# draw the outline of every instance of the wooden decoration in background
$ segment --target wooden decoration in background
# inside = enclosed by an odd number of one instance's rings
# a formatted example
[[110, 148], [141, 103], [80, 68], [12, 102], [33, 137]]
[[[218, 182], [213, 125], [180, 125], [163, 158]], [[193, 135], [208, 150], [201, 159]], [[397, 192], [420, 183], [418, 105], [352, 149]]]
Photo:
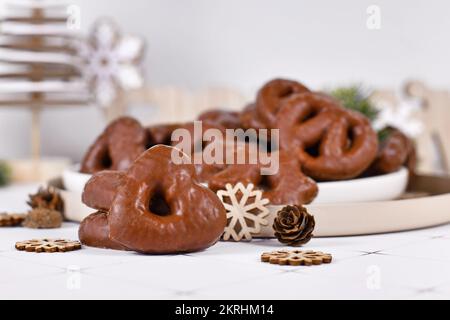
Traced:
[[[448, 123], [450, 116], [450, 92], [442, 90], [434, 90], [429, 88], [423, 83], [416, 81], [410, 81], [405, 84], [403, 89], [406, 99], [420, 99], [421, 106], [415, 115], [415, 118], [423, 123], [423, 132], [416, 138], [418, 157], [418, 172], [425, 174], [450, 174], [450, 127]], [[401, 103], [400, 99], [395, 90], [377, 90], [371, 97], [373, 101], [379, 105], [384, 105], [397, 106]]]
[[[437, 166], [441, 168], [442, 173], [450, 174], [450, 92], [446, 90], [431, 89], [421, 82], [415, 81], [409, 81], [405, 87], [405, 92], [408, 96], [419, 99], [422, 104], [422, 118], [426, 126], [426, 136], [422, 136], [419, 141], [419, 145], [424, 145], [430, 139], [431, 139], [434, 150], [425, 149], [418, 152], [422, 152], [423, 157], [429, 152], [437, 152]], [[424, 139], [427, 135], [429, 139]]]
[[101, 18], [95, 22], [91, 31], [88, 36], [84, 41], [80, 41], [77, 47], [77, 54], [82, 61], [83, 73], [95, 104], [102, 109], [108, 122], [125, 113], [126, 102], [124, 99], [126, 93], [130, 90], [136, 90], [144, 87], [144, 71], [142, 67], [142, 63], [145, 55], [145, 42], [142, 38], [131, 35], [123, 34], [117, 24], [109, 18]]
[[[165, 87], [145, 87], [139, 90], [131, 91], [125, 95], [122, 101], [127, 106], [135, 104], [146, 104], [154, 106], [159, 112], [156, 119], [150, 119], [143, 122], [147, 125], [158, 123], [174, 123], [192, 121], [200, 114], [205, 111], [215, 108], [221, 108], [231, 110], [240, 110], [252, 99], [248, 99], [238, 91], [226, 88], [212, 88], [197, 92], [192, 92], [176, 87], [169, 86]], [[126, 112], [126, 107], [121, 107], [122, 112]]]
[[40, 114], [43, 108], [52, 107], [87, 105], [88, 101], [88, 95], [78, 67], [78, 61], [72, 48], [72, 42], [76, 39], [76, 35], [67, 27], [66, 6], [45, 1], [31, 0], [25, 3], [10, 3], [11, 14], [0, 19], [0, 107], [25, 107], [31, 109], [32, 157], [37, 163], [40, 158]]

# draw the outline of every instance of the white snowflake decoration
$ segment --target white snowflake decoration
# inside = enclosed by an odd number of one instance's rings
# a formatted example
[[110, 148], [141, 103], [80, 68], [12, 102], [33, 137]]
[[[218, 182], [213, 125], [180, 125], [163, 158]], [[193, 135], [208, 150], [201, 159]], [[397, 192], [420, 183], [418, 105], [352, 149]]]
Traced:
[[408, 136], [412, 138], [416, 138], [424, 131], [424, 124], [414, 116], [420, 111], [420, 105], [413, 102], [409, 102], [402, 99], [398, 105], [396, 106], [385, 104], [380, 104], [379, 107], [380, 111], [378, 116], [375, 120], [373, 125], [376, 130], [381, 130], [387, 127], [393, 127], [398, 129], [405, 133]]
[[246, 241], [252, 241], [252, 235], [261, 233], [261, 226], [268, 226], [268, 220], [266, 219], [270, 214], [269, 209], [265, 206], [269, 204], [269, 200], [263, 198], [262, 192], [258, 190], [254, 190], [254, 185], [250, 184], [246, 187], [241, 183], [240, 183], [233, 187], [230, 183], [226, 185], [226, 190], [222, 190], [217, 192], [218, 197], [220, 198], [227, 212], [228, 223], [223, 236], [223, 241], [229, 241], [231, 238], [235, 241], [240, 241], [245, 238]]
[[90, 36], [88, 41], [79, 44], [78, 52], [84, 63], [83, 68], [84, 77], [92, 89], [95, 100], [102, 107], [108, 107], [117, 97], [120, 90], [127, 90], [139, 88], [143, 86], [143, 75], [140, 66], [144, 51], [144, 41], [138, 37], [130, 36], [122, 36], [115, 24], [105, 18], [96, 23]]

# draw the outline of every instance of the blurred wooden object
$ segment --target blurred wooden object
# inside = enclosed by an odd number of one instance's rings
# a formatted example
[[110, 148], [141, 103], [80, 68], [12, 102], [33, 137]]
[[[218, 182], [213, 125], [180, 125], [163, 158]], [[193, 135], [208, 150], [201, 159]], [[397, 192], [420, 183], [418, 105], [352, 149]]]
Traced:
[[[431, 137], [434, 147], [438, 153], [438, 161], [442, 168], [443, 172], [450, 174], [450, 92], [446, 90], [433, 89], [428, 87], [423, 83], [418, 81], [411, 81], [405, 85], [405, 93], [409, 96], [420, 100], [422, 105], [422, 120], [424, 121], [426, 129], [426, 134]], [[427, 150], [423, 152], [430, 152]]]
[[72, 43], [76, 38], [76, 34], [67, 27], [66, 6], [52, 3], [47, 6], [46, 2], [32, 0], [25, 3], [13, 3], [7, 4], [10, 15], [0, 18], [0, 107], [15, 108], [22, 107], [29, 108], [31, 112], [31, 140], [32, 148], [31, 153], [32, 159], [17, 162], [17, 166], [11, 162], [13, 169], [17, 167], [19, 180], [40, 180], [49, 169], [51, 165], [64, 165], [65, 160], [61, 162], [54, 160], [47, 162], [41, 159], [40, 122], [40, 115], [43, 108], [86, 105], [88, 101], [88, 95], [79, 70], [75, 53], [72, 47]]
[[[424, 124], [423, 131], [416, 139], [418, 156], [418, 172], [428, 174], [450, 174], [450, 92], [445, 90], [438, 90], [427, 87], [424, 83], [417, 81], [409, 81], [404, 85], [403, 92], [406, 99], [415, 99], [420, 101], [420, 108], [414, 116]], [[381, 90], [374, 92], [372, 98], [376, 103], [383, 102], [388, 105], [395, 106], [401, 104], [399, 98], [395, 91], [389, 90]]]
[[165, 122], [168, 123], [174, 123], [192, 121], [199, 115], [205, 111], [215, 108], [230, 110], [241, 110], [250, 100], [246, 99], [244, 95], [235, 90], [224, 88], [213, 88], [197, 92], [190, 92], [184, 89], [169, 86], [167, 87], [161, 87], [157, 88], [149, 87], [129, 92], [125, 98], [125, 104], [129, 105], [136, 104], [144, 104], [154, 106], [158, 112], [156, 119], [149, 119], [149, 121], [144, 121], [146, 125]]
[[140, 37], [132, 35], [124, 34], [120, 29], [116, 22], [109, 18], [99, 18], [94, 22], [91, 30], [86, 38], [79, 42], [77, 49], [77, 54], [83, 66], [83, 74], [95, 105], [103, 110], [107, 123], [125, 113], [126, 103], [126, 94], [131, 90], [137, 90], [143, 87], [145, 83], [143, 64], [146, 50], [145, 40]]
[[64, 158], [42, 158], [38, 160], [30, 159], [9, 159], [5, 161], [10, 169], [11, 167], [11, 180], [15, 183], [40, 182], [45, 182], [60, 176], [71, 164], [71, 160]]

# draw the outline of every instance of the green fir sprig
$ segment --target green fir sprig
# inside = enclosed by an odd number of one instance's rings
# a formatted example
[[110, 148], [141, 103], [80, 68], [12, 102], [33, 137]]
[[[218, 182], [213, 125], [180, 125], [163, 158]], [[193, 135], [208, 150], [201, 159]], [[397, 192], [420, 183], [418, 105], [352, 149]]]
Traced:
[[371, 121], [375, 120], [378, 114], [378, 110], [377, 109], [370, 100], [368, 93], [359, 86], [350, 86], [348, 87], [342, 87], [334, 89], [330, 93], [333, 97], [340, 101], [343, 106], [349, 109], [357, 111], [363, 114], [368, 117]]
[[11, 175], [11, 170], [9, 166], [3, 161], [0, 161], [0, 187], [3, 186], [4, 186], [10, 183]]

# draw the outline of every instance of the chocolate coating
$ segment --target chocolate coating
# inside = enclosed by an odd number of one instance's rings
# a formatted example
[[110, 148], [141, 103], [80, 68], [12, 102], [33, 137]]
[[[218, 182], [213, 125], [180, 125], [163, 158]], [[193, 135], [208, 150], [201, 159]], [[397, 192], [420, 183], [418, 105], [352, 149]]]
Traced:
[[297, 150], [300, 162], [306, 175], [320, 181], [352, 179], [358, 176], [368, 168], [376, 157], [378, 148], [378, 138], [368, 119], [361, 114], [341, 107], [333, 100], [328, 98], [322, 94], [304, 93], [293, 97], [285, 104], [278, 114], [278, 126], [280, 130], [280, 147], [284, 150]]
[[295, 81], [283, 79], [274, 79], [263, 86], [258, 93], [256, 102], [247, 106], [240, 114], [240, 122], [245, 129], [260, 129], [277, 128], [277, 114], [287, 100], [288, 100], [295, 95], [311, 91], [309, 89], [300, 83]]
[[301, 168], [301, 165], [296, 157], [291, 155], [287, 152], [282, 151], [279, 155], [280, 167], [278, 174], [271, 176], [267, 176], [267, 182], [269, 189], [264, 193], [264, 197], [270, 200], [272, 205], [302, 205], [311, 203], [318, 195], [319, 190], [316, 182], [304, 174]]
[[[180, 138], [180, 141], [172, 141], [172, 135], [176, 129], [183, 129], [188, 131], [192, 140], [191, 143], [191, 151], [184, 150], [191, 156], [194, 152], [194, 147], [198, 149], [203, 149], [204, 146], [208, 144], [203, 141], [203, 136], [197, 137], [194, 136], [194, 131], [195, 127], [193, 122], [186, 123], [164, 125], [161, 125], [149, 127], [147, 129], [149, 144], [149, 148], [161, 144], [169, 146], [176, 146], [183, 141]], [[203, 133], [209, 129], [217, 129], [224, 133], [226, 129], [222, 126], [217, 123], [213, 123], [209, 121], [203, 121], [202, 126]]]
[[[255, 163], [249, 163], [250, 155], [254, 156], [255, 155], [254, 151], [250, 148], [250, 144], [239, 142], [231, 144], [226, 141], [220, 141], [223, 149], [221, 164], [210, 164], [204, 163], [197, 166], [197, 170], [201, 182], [208, 184], [209, 188], [215, 192], [222, 189], [228, 184], [234, 185], [240, 183], [247, 185], [251, 183], [255, 185], [259, 182], [261, 174], [261, 166], [256, 160]], [[237, 164], [237, 158], [239, 153], [245, 155], [245, 164]], [[227, 153], [230, 153], [235, 164], [227, 164]], [[257, 156], [255, 159], [258, 160]]]
[[256, 108], [257, 118], [261, 120], [265, 124], [267, 128], [276, 128], [277, 122], [277, 113], [282, 108], [283, 104], [293, 96], [310, 91], [310, 90], [300, 83], [295, 81], [280, 79], [276, 79], [267, 83], [258, 93], [256, 104]]
[[125, 178], [125, 173], [117, 171], [102, 171], [92, 176], [85, 186], [84, 191], [82, 195], [82, 202], [91, 208], [101, 211], [108, 212], [118, 188], [124, 182]]
[[149, 143], [148, 147], [152, 147], [161, 144], [167, 145], [171, 145], [171, 136], [173, 131], [178, 128], [182, 126], [181, 124], [164, 124], [162, 125], [157, 125], [149, 127], [146, 129], [148, 133], [149, 139]]
[[272, 154], [272, 158], [278, 156], [279, 164], [279, 170], [275, 175], [261, 176], [261, 169], [265, 167], [260, 161], [260, 158], [254, 158], [259, 160], [254, 164], [249, 163], [250, 155], [254, 151], [245, 143], [233, 144], [233, 158], [237, 159], [237, 152], [245, 152], [245, 156], [247, 160], [246, 164], [214, 165], [203, 164], [198, 166], [197, 169], [202, 182], [207, 183], [210, 189], [216, 192], [225, 189], [227, 184], [232, 184], [243, 183], [244, 185], [253, 184], [259, 189], [264, 190], [263, 194], [265, 198], [269, 199], [272, 205], [303, 204], [309, 204], [315, 199], [318, 193], [318, 189], [317, 185], [314, 181], [303, 174], [300, 163], [296, 157], [288, 152], [284, 151]]
[[241, 122], [243, 128], [246, 129], [266, 129], [267, 127], [260, 118], [257, 112], [256, 111], [256, 104], [251, 104], [247, 106], [246, 106], [240, 115], [240, 124]]
[[110, 239], [109, 234], [109, 228], [107, 216], [107, 213], [103, 212], [96, 212], [85, 218], [81, 223], [79, 229], [79, 238], [81, 243], [87, 246], [105, 249], [122, 250], [127, 250], [127, 248], [116, 242]]
[[238, 112], [234, 112], [223, 110], [210, 110], [200, 115], [198, 119], [201, 121], [207, 122], [214, 125], [228, 129], [236, 129], [241, 128], [240, 115]]
[[90, 148], [82, 161], [81, 170], [82, 173], [88, 173], [92, 174], [104, 170], [126, 170], [139, 155], [146, 149], [147, 141], [147, 133], [137, 120], [129, 117], [123, 117], [112, 122], [96, 140]]
[[138, 158], [127, 172], [125, 181], [119, 189], [112, 204], [109, 216], [110, 238], [135, 251], [150, 254], [166, 254], [198, 251], [206, 248], [216, 243], [222, 234], [227, 222], [225, 210], [217, 196], [211, 191], [198, 183], [194, 166], [189, 164], [178, 165], [172, 162], [172, 152], [180, 152], [170, 147], [159, 145], [150, 149]]
[[406, 165], [412, 174], [414, 173], [416, 165], [416, 151], [413, 142], [403, 133], [400, 130], [392, 128], [387, 138], [381, 144], [377, 158], [371, 168], [371, 171], [377, 174], [387, 174], [395, 172]]

